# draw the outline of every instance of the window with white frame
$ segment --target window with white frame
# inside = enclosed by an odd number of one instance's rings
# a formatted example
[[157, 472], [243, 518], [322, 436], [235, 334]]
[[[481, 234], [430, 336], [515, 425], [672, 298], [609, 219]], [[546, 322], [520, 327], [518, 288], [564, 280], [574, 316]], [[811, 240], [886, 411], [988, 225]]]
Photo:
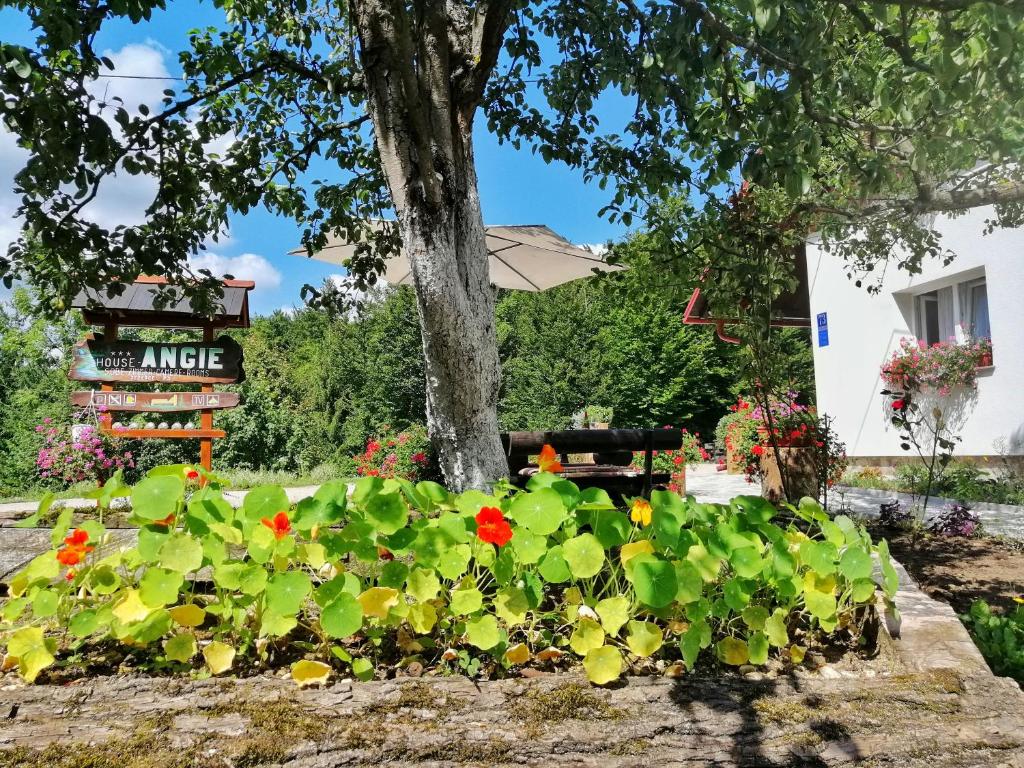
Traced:
[[972, 339], [991, 338], [991, 332], [986, 281], [983, 277], [968, 280], [949, 286], [918, 294], [914, 297], [915, 331], [917, 338], [930, 346], [936, 343], [947, 341], [963, 342]]

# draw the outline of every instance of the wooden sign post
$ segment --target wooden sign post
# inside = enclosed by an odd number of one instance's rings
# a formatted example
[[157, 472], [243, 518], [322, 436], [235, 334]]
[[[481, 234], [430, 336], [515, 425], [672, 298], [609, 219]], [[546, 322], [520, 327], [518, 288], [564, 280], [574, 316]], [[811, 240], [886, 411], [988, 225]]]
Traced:
[[[238, 393], [214, 392], [214, 383], [235, 383], [244, 379], [241, 347], [229, 336], [214, 337], [218, 328], [249, 327], [247, 294], [255, 285], [249, 281], [224, 280], [223, 311], [212, 318], [194, 314], [186, 298], [160, 278], [142, 277], [115, 296], [83, 291], [71, 305], [82, 310], [87, 323], [104, 327], [103, 336], [88, 338], [75, 346], [69, 379], [100, 383], [100, 389], [72, 393], [74, 405], [101, 407], [101, 431], [114, 436], [136, 438], [200, 439], [200, 464], [208, 471], [212, 469], [212, 440], [227, 434], [213, 427], [213, 410], [235, 407], [239, 402]], [[113, 428], [112, 412], [200, 412], [200, 429], [157, 429]], [[120, 340], [118, 335], [121, 325], [136, 327], [189, 328], [202, 329], [202, 342], [167, 343]], [[201, 392], [153, 392], [115, 391], [114, 383], [199, 383]], [[172, 293], [172, 301], [166, 302], [166, 292]]]

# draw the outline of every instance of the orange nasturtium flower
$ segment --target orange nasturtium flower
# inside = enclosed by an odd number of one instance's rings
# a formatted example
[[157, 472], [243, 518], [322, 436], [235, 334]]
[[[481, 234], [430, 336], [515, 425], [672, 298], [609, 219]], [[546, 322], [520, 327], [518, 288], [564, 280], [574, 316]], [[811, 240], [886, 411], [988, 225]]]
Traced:
[[545, 444], [542, 449], [538, 457], [538, 467], [543, 472], [557, 473], [562, 471], [563, 467], [554, 448], [550, 444]]
[[75, 529], [72, 533], [65, 538], [63, 547], [57, 550], [56, 556], [59, 562], [66, 566], [71, 566], [79, 564], [87, 553], [93, 551], [94, 547], [87, 545], [88, 537], [88, 533], [82, 529]]
[[291, 525], [286, 511], [280, 511], [271, 519], [265, 517], [261, 519], [261, 523], [270, 529], [274, 533], [275, 538], [279, 540], [291, 532]]
[[166, 517], [164, 519], [152, 521], [152, 525], [158, 526], [169, 527], [173, 522], [175, 517], [175, 513], [171, 513]]
[[474, 516], [477, 524], [477, 537], [484, 542], [495, 544], [499, 547], [506, 545], [512, 539], [513, 533], [510, 525], [504, 517], [500, 509], [493, 507], [484, 507]]
[[630, 519], [634, 522], [641, 523], [642, 527], [650, 525], [652, 518], [652, 509], [649, 502], [641, 498], [636, 498], [631, 506]]

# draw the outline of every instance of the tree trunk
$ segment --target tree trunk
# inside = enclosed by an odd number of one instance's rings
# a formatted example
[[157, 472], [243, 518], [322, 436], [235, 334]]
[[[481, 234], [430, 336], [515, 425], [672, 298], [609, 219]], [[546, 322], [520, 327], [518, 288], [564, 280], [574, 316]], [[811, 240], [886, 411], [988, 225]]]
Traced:
[[470, 149], [466, 168], [463, 198], [446, 210], [434, 214], [411, 206], [400, 213], [403, 245], [410, 260], [420, 315], [425, 365], [428, 427], [446, 479], [453, 490], [488, 487], [495, 479], [508, 475], [508, 464], [500, 442], [497, 409], [500, 375], [495, 326], [494, 293], [490, 285], [487, 250]]
[[497, 410], [500, 369], [495, 330], [494, 305], [472, 147], [473, 120], [486, 82], [495, 65], [512, 3], [502, 0], [472, 8], [454, 0], [416, 4], [416, 12], [389, 0], [354, 0], [352, 6], [376, 144], [398, 218], [403, 247], [409, 259], [420, 314], [425, 362], [428, 425], [445, 478], [452, 489], [486, 488], [509, 471], [500, 443]]

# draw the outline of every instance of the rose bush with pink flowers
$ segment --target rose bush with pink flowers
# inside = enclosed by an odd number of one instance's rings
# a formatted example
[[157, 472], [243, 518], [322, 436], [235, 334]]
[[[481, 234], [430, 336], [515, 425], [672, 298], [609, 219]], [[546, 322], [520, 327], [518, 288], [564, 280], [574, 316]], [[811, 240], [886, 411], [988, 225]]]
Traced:
[[421, 425], [413, 425], [399, 432], [395, 432], [390, 426], [384, 425], [378, 434], [368, 440], [364, 451], [354, 457], [355, 471], [359, 476], [376, 477], [387, 479], [403, 478], [412, 481], [424, 479], [428, 475], [432, 462], [432, 453], [431, 444], [425, 428]]

